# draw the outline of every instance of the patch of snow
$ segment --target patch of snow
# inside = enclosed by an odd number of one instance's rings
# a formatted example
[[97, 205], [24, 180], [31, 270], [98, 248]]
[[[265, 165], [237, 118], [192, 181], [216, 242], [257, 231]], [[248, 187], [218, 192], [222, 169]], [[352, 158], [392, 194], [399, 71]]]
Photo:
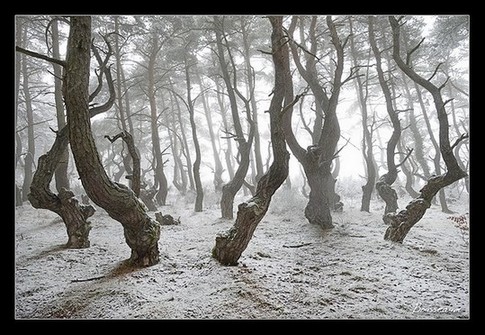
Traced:
[[[210, 256], [217, 234], [229, 230], [235, 220], [221, 220], [219, 207], [212, 206], [199, 213], [193, 212], [193, 205], [181, 202], [162, 208], [163, 212], [180, 218], [180, 225], [161, 226], [160, 262], [153, 266], [134, 270], [125, 268], [123, 263], [131, 253], [125, 242], [121, 224], [110, 218], [104, 210], [98, 209], [92, 217], [91, 246], [85, 249], [64, 249], [67, 238], [65, 226], [55, 213], [45, 210], [37, 210], [26, 204], [16, 209], [15, 242], [15, 317], [19, 319], [302, 319], [469, 319], [469, 247], [459, 230], [435, 204], [431, 207], [420, 222], [410, 231], [402, 245], [383, 240], [386, 227], [382, 220], [383, 204], [375, 200], [371, 213], [359, 212], [359, 201], [354, 198], [353, 206], [345, 205], [343, 213], [333, 213], [335, 228], [327, 231], [308, 223], [303, 212], [305, 200], [280, 189], [275, 195], [269, 211], [257, 228], [252, 239], [240, 259], [238, 266], [223, 266]], [[458, 213], [468, 213], [468, 203], [452, 205]]]

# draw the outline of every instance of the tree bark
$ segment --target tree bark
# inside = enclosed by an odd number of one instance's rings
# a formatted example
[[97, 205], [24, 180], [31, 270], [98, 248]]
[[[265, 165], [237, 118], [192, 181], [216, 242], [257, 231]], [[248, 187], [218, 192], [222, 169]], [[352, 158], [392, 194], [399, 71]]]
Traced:
[[[454, 154], [460, 167], [463, 171], [467, 172], [468, 169], [467, 164], [465, 164], [460, 156], [460, 150], [462, 146], [468, 142], [463, 141], [456, 146], [454, 150]], [[458, 135], [460, 134], [460, 130], [459, 125], [456, 119], [455, 102], [453, 99], [450, 104], [451, 110], [452, 120], [455, 130]], [[470, 193], [469, 186], [470, 188], [469, 176], [464, 177], [464, 183], [467, 193]], [[450, 97], [455, 95], [453, 88], [452, 90], [453, 85], [449, 85], [448, 89]], [[468, 132], [463, 123], [461, 123], [465, 131]]]
[[[56, 169], [64, 158], [69, 141], [68, 134], [68, 127], [65, 126], [56, 133], [56, 138], [50, 151], [38, 158], [38, 166], [33, 177], [30, 187], [30, 191], [27, 196], [33, 207], [47, 209], [53, 211], [62, 217], [67, 229], [68, 241], [65, 247], [72, 248], [84, 248], [89, 247], [89, 232], [91, 228], [90, 223], [87, 219], [94, 214], [95, 208], [87, 204], [86, 206], [80, 205], [78, 200], [74, 198], [74, 194], [65, 188], [60, 188], [58, 196], [51, 192], [50, 185]], [[63, 61], [56, 62], [48, 57], [32, 53], [33, 56], [46, 60], [50, 60], [52, 63], [65, 65]], [[90, 117], [98, 113], [105, 111], [104, 106], [99, 106], [90, 111]], [[59, 122], [62, 126], [63, 121], [63, 117]], [[108, 100], [107, 105], [114, 100]], [[110, 87], [110, 93], [112, 93], [111, 86]], [[106, 70], [103, 66], [102, 71]], [[103, 65], [101, 61], [99, 65]]]
[[[431, 142], [435, 150], [435, 154], [433, 158], [434, 171], [433, 175], [439, 175], [442, 173], [441, 168], [441, 154], [440, 145], [437, 140], [433, 132], [427, 109], [424, 103], [422, 95], [419, 87], [417, 83], [415, 83], [416, 90], [418, 98], [423, 114], [423, 118], [424, 118]], [[442, 212], [449, 212], [446, 202], [444, 191], [442, 188], [438, 193], [438, 197], [440, 204]]]
[[274, 94], [269, 107], [272, 146], [274, 157], [273, 163], [269, 169], [258, 182], [256, 194], [248, 202], [244, 202], [239, 205], [235, 224], [229, 231], [216, 237], [216, 243], [211, 253], [222, 265], [237, 265], [240, 257], [249, 243], [257, 226], [267, 212], [272, 196], [285, 180], [288, 175], [289, 154], [286, 148], [284, 133], [281, 123], [282, 114], [292, 108], [292, 104], [289, 108], [283, 108], [283, 101], [288, 105], [293, 103], [284, 97], [294, 94], [286, 91], [288, 80], [292, 80], [290, 74], [288, 48], [284, 38], [282, 27], [282, 17], [276, 16], [269, 16], [273, 29], [271, 37], [273, 61], [275, 65], [275, 85]]
[[132, 169], [132, 174], [126, 177], [131, 181], [131, 188], [137, 197], [141, 196], [140, 195], [141, 181], [140, 177], [141, 173], [140, 168], [140, 157], [137, 149], [136, 149], [132, 135], [126, 131], [122, 131], [122, 132], [112, 137], [105, 135], [105, 137], [112, 143], [117, 139], [121, 137], [123, 141], [127, 146], [131, 159], [133, 165]]
[[148, 216], [141, 202], [130, 189], [123, 185], [112, 182], [108, 177], [100, 160], [92, 133], [88, 105], [88, 95], [90, 67], [91, 21], [91, 16], [73, 16], [71, 20], [66, 60], [64, 95], [67, 113], [67, 121], [72, 152], [81, 181], [87, 194], [94, 203], [106, 210], [110, 217], [120, 222], [124, 229], [125, 240], [131, 249], [130, 264], [137, 266], [149, 266], [157, 263], [159, 259], [158, 241], [160, 236], [160, 225]]
[[[389, 213], [385, 215], [383, 219], [385, 223], [389, 225], [384, 235], [384, 239], [402, 243], [405, 238], [412, 227], [422, 218], [426, 211], [431, 205], [431, 201], [438, 192], [445, 187], [468, 175], [459, 166], [457, 161], [453, 153], [453, 148], [462, 140], [469, 136], [466, 134], [460, 136], [452, 146], [449, 139], [449, 126], [447, 114], [444, 102], [441, 95], [441, 90], [447, 82], [438, 87], [429, 80], [422, 77], [418, 74], [401, 58], [400, 47], [400, 22], [395, 18], [390, 15], [389, 20], [393, 33], [393, 58], [400, 69], [413, 81], [424, 88], [432, 95], [435, 107], [438, 115], [439, 127], [439, 148], [446, 166], [447, 170], [444, 174], [431, 177], [423, 188], [419, 191], [420, 195], [409, 203], [406, 208], [398, 213]], [[408, 52], [408, 59], [410, 55]]]
[[50, 150], [38, 159], [38, 166], [33, 178], [28, 198], [33, 207], [51, 210], [61, 217], [67, 229], [68, 241], [66, 245], [67, 248], [86, 248], [90, 246], [89, 235], [91, 224], [87, 219], [94, 214], [95, 210], [91, 205], [80, 205], [78, 200], [74, 198], [74, 194], [70, 191], [64, 188], [60, 190], [58, 195], [53, 194], [49, 186], [53, 177], [54, 172], [60, 161], [69, 144], [68, 127], [66, 126], [57, 132], [56, 138]]
[[[290, 48], [298, 70], [304, 79], [308, 83], [315, 98], [316, 106], [324, 111], [325, 118], [319, 134], [317, 143], [305, 149], [300, 146], [294, 135], [291, 124], [292, 111], [290, 111], [284, 115], [284, 125], [287, 142], [292, 152], [302, 165], [310, 188], [309, 201], [305, 209], [305, 216], [310, 223], [319, 225], [325, 229], [333, 227], [331, 211], [334, 207], [335, 193], [335, 182], [331, 173], [331, 167], [335, 154], [338, 141], [340, 137], [340, 128], [336, 112], [340, 90], [342, 85], [343, 62], [344, 58], [343, 47], [337, 34], [336, 27], [328, 15], [326, 21], [331, 34], [332, 43], [337, 51], [337, 58], [333, 81], [332, 94], [328, 98], [318, 80], [316, 66], [316, 58], [307, 55], [306, 69], [300, 62], [296, 43], [290, 43]], [[288, 31], [291, 37], [296, 25], [295, 16]], [[317, 21], [314, 16], [309, 30], [315, 34], [314, 27]], [[316, 39], [312, 38], [312, 51], [316, 50]]]

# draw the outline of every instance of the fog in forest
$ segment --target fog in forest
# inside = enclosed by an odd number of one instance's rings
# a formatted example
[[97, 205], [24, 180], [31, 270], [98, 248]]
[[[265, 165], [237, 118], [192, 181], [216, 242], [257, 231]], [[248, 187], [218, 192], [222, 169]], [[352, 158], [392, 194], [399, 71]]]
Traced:
[[[15, 17], [15, 101], [14, 150], [15, 172], [16, 318], [141, 318], [318, 319], [469, 318], [469, 49], [470, 17], [465, 15], [381, 16], [351, 15], [312, 16], [284, 15], [99, 15], [87, 16], [19, 15]], [[120, 291], [113, 291], [114, 283], [122, 284]], [[192, 279], [207, 276], [203, 283]]]

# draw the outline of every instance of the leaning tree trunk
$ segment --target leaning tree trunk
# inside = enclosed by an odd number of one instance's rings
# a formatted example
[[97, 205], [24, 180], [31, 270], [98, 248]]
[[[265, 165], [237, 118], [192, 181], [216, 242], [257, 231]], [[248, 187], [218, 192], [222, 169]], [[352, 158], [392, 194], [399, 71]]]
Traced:
[[[395, 18], [391, 16], [389, 18], [393, 33], [393, 57], [399, 68], [409, 77], [415, 82], [427, 90], [432, 95], [435, 107], [438, 115], [439, 127], [439, 147], [446, 166], [447, 170], [444, 174], [431, 177], [419, 192], [419, 196], [411, 201], [405, 208], [398, 213], [389, 213], [383, 216], [383, 221], [389, 225], [385, 233], [384, 239], [402, 243], [405, 238], [412, 227], [422, 218], [426, 211], [431, 205], [431, 201], [438, 192], [445, 187], [467, 176], [466, 172], [461, 169], [453, 153], [453, 149], [462, 140], [468, 137], [468, 134], [463, 134], [451, 146], [449, 138], [449, 124], [445, 104], [441, 95], [441, 90], [447, 82], [438, 87], [429, 80], [422, 77], [418, 74], [406, 63], [402, 59], [400, 53], [400, 22]], [[411, 52], [407, 56], [408, 60], [412, 52]]]
[[56, 138], [50, 150], [38, 159], [38, 166], [33, 178], [28, 198], [33, 207], [51, 210], [61, 217], [67, 229], [68, 241], [66, 245], [67, 248], [86, 248], [90, 246], [89, 235], [91, 224], [87, 219], [94, 214], [95, 210], [91, 205], [80, 205], [78, 200], [74, 198], [74, 193], [63, 187], [56, 196], [51, 190], [49, 186], [52, 180], [54, 172], [62, 159], [64, 153], [67, 149], [69, 141], [67, 125], [57, 133]]
[[68, 132], [68, 128], [65, 127], [58, 132], [55, 140], [50, 150], [39, 158], [37, 165], [28, 196], [30, 202], [34, 208], [41, 208], [50, 210], [59, 215], [66, 226], [68, 239], [66, 247], [76, 249], [89, 247], [89, 232], [91, 229], [91, 224], [87, 219], [94, 214], [95, 210], [93, 206], [89, 205], [80, 205], [72, 192], [62, 187], [58, 195], [52, 193], [49, 187], [54, 173], [66, 150], [69, 142]]
[[[416, 90], [418, 98], [426, 125], [428, 131], [429, 137], [432, 143], [435, 150], [435, 154], [433, 158], [434, 171], [433, 175], [441, 175], [441, 156], [440, 145], [437, 140], [436, 140], [432, 130], [431, 123], [429, 118], [427, 109], [424, 103], [422, 95], [420, 91], [417, 83], [415, 83]], [[440, 202], [441, 210], [446, 213], [449, 212], [446, 202], [446, 198], [443, 189], [441, 189], [438, 194], [439, 202]]]
[[[66, 225], [68, 237], [67, 248], [82, 248], [89, 247], [89, 232], [91, 228], [90, 223], [87, 219], [94, 214], [95, 208], [88, 204], [79, 205], [79, 201], [74, 198], [74, 194], [65, 187], [61, 187], [60, 183], [56, 184], [59, 194], [57, 195], [51, 192], [50, 185], [55, 171], [57, 173], [67, 151], [69, 141], [68, 126], [62, 126], [64, 122], [59, 122], [59, 131], [56, 132], [56, 138], [51, 149], [44, 155], [39, 158], [38, 167], [34, 175], [28, 196], [31, 203], [35, 208], [41, 208], [50, 210], [60, 215]], [[90, 118], [111, 108], [114, 102], [114, 88], [112, 82], [111, 75], [105, 66], [109, 57], [108, 54], [104, 62], [95, 48], [93, 48], [101, 69], [98, 78], [101, 82], [103, 74], [106, 76], [108, 82], [110, 97], [106, 103], [102, 105], [94, 107], [88, 111]], [[34, 53], [21, 50], [23, 52], [38, 58], [45, 59], [60, 66], [66, 67], [66, 62], [62, 61], [57, 58], [51, 58]], [[96, 94], [91, 94], [87, 100], [90, 101], [95, 98]], [[57, 106], [62, 102], [56, 101]]]
[[289, 108], [283, 108], [283, 101], [290, 103], [285, 97], [293, 92], [286, 92], [286, 81], [291, 80], [288, 50], [285, 41], [282, 28], [282, 17], [272, 16], [268, 17], [273, 27], [273, 32], [271, 36], [273, 50], [272, 55], [275, 66], [275, 85], [274, 94], [269, 107], [271, 134], [271, 138], [274, 160], [268, 171], [262, 176], [257, 185], [256, 193], [248, 202], [244, 202], [239, 205], [235, 224], [229, 231], [216, 237], [216, 243], [211, 253], [222, 265], [237, 265], [239, 258], [248, 245], [257, 226], [268, 210], [272, 196], [287, 178], [289, 169], [289, 154], [286, 148], [286, 143], [281, 122], [281, 118], [285, 111], [292, 107], [292, 102]]
[[90, 67], [91, 21], [91, 16], [79, 16], [71, 18], [70, 30], [67, 49], [64, 94], [71, 147], [77, 169], [82, 183], [90, 199], [97, 205], [105, 209], [110, 216], [121, 223], [124, 229], [125, 240], [131, 249], [131, 256], [128, 262], [136, 266], [147, 266], [155, 264], [159, 261], [158, 241], [160, 236], [160, 225], [148, 216], [142, 203], [128, 187], [112, 182], [107, 175], [98, 154], [91, 128], [88, 104], [88, 95]]
[[140, 173], [141, 175], [140, 168], [140, 157], [138, 152], [135, 146], [133, 136], [127, 131], [123, 131], [112, 137], [105, 135], [105, 137], [112, 143], [118, 139], [121, 138], [128, 148], [129, 153], [133, 165], [132, 170], [132, 174], [126, 177], [131, 181], [131, 188], [137, 197], [141, 196], [140, 195], [141, 183]]

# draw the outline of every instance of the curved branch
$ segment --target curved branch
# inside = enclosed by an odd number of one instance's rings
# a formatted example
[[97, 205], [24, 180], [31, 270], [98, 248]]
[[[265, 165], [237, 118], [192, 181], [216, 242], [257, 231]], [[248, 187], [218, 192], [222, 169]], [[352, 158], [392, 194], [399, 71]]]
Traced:
[[397, 163], [396, 168], [398, 168], [403, 165], [405, 161], [409, 158], [414, 149], [412, 148], [407, 148], [407, 152], [408, 151], [406, 155], [402, 161], [398, 164]]
[[114, 84], [114, 80], [112, 79], [111, 70], [111, 66], [104, 68], [103, 72], [104, 71], [108, 85], [110, 95], [108, 100], [102, 105], [90, 108], [89, 110], [90, 114], [90, 118], [101, 113], [108, 111], [114, 104], [116, 97], [115, 89]]
[[423, 37], [419, 43], [412, 49], [408, 52], [407, 53], [406, 59], [406, 63], [409, 67], [410, 62], [410, 58], [412, 54], [413, 53], [420, 47], [423, 42], [424, 42], [425, 38]]

